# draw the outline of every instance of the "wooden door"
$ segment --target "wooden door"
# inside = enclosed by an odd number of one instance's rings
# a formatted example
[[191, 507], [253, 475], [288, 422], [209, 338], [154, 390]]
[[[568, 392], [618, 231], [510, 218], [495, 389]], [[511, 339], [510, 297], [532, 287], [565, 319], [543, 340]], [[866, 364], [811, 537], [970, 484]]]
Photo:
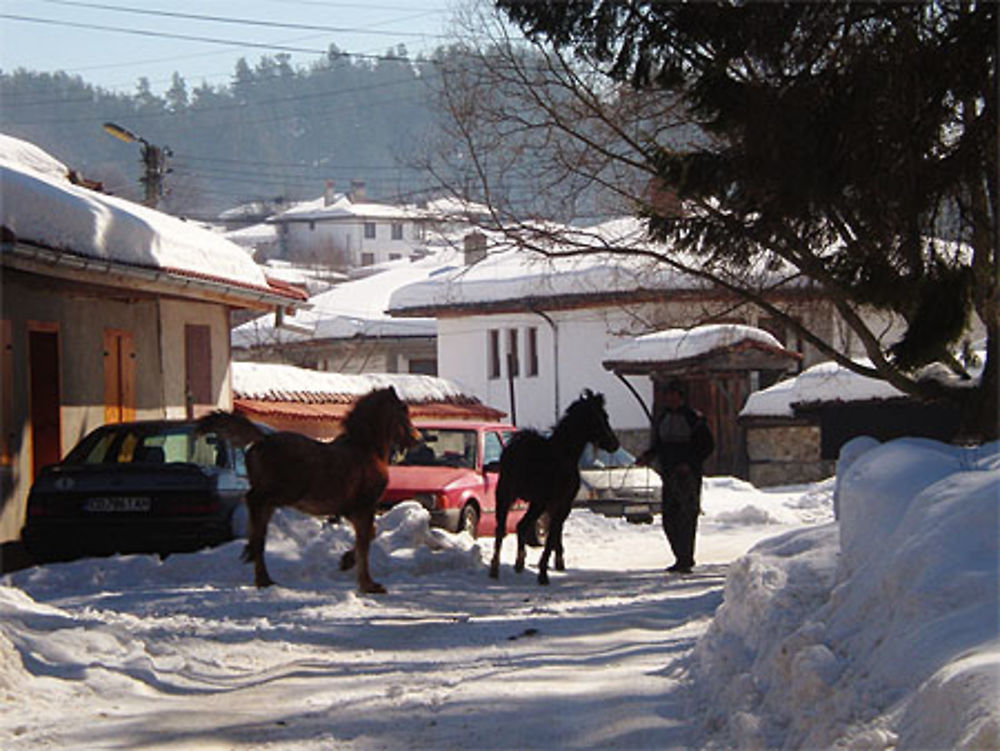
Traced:
[[132, 332], [106, 328], [103, 339], [105, 423], [127, 422], [135, 419], [135, 352]]
[[188, 417], [198, 416], [215, 407], [212, 392], [211, 347], [211, 330], [209, 326], [187, 324], [185, 328], [185, 391]]
[[28, 354], [29, 360], [29, 383], [30, 429], [32, 452], [32, 476], [36, 477], [43, 466], [58, 462], [61, 458], [61, 403], [59, 349], [59, 335], [56, 327], [29, 328]]

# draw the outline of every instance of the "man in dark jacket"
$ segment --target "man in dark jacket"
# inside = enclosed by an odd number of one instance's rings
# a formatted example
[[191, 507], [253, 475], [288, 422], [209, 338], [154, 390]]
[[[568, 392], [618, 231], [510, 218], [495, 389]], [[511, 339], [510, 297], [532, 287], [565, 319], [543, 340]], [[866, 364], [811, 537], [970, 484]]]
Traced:
[[679, 380], [671, 380], [664, 386], [663, 407], [654, 420], [650, 447], [640, 459], [640, 463], [651, 464], [655, 461], [663, 481], [662, 492], [662, 524], [676, 561], [667, 570], [674, 573], [689, 573], [695, 564], [694, 557], [695, 540], [700, 504], [703, 463], [714, 449], [714, 439], [703, 415], [687, 405], [685, 387]]

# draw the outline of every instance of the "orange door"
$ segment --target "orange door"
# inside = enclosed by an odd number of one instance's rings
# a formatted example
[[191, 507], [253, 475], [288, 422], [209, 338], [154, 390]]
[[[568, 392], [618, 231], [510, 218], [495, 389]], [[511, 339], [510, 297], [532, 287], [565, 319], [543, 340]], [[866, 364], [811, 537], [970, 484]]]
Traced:
[[105, 329], [103, 343], [104, 363], [104, 394], [105, 414], [104, 419], [106, 423], [114, 423], [132, 421], [135, 417], [135, 353], [132, 333], [123, 330]]

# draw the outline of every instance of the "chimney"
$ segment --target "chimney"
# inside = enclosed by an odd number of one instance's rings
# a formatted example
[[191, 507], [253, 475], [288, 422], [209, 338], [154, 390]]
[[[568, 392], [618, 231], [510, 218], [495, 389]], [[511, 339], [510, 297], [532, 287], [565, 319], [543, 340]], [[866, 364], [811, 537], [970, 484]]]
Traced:
[[334, 184], [334, 180], [328, 180], [325, 182], [324, 203], [325, 206], [329, 206], [334, 203], [335, 199]]
[[366, 181], [358, 179], [351, 179], [350, 200], [355, 203], [366, 201], [365, 182]]
[[474, 231], [464, 236], [463, 240], [465, 265], [470, 266], [485, 259], [487, 254], [487, 236], [481, 232]]

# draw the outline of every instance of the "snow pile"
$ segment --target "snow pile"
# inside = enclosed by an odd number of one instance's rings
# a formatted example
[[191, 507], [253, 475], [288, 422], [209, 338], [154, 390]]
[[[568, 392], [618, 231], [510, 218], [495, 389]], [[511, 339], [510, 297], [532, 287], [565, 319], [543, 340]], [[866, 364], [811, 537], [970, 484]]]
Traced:
[[875, 446], [865, 438], [866, 451], [841, 464], [836, 494], [840, 505], [840, 523], [790, 532], [759, 544], [731, 568], [722, 605], [695, 651], [694, 670], [710, 740], [705, 748], [866, 748], [974, 749], [1000, 747], [1000, 709], [996, 702], [1000, 676], [1000, 644], [998, 640], [998, 500], [1000, 496], [1000, 443], [969, 450], [920, 439], [903, 439]]
[[651, 362], [667, 360], [681, 360], [700, 356], [720, 348], [729, 347], [744, 341], [755, 342], [780, 351], [784, 348], [773, 335], [759, 328], [737, 324], [711, 324], [685, 329], [669, 329], [639, 336], [609, 349], [605, 359], [620, 362]]
[[66, 167], [29, 143], [0, 134], [0, 203], [3, 225], [13, 231], [18, 238], [48, 247], [95, 259], [183, 272], [263, 288], [268, 287], [264, 274], [242, 249], [215, 233], [141, 205], [93, 191], [70, 183]]
[[415, 501], [399, 503], [378, 519], [378, 535], [372, 547], [372, 567], [418, 575], [447, 570], [485, 570], [480, 547], [469, 534], [455, 535], [430, 526], [430, 513]]

